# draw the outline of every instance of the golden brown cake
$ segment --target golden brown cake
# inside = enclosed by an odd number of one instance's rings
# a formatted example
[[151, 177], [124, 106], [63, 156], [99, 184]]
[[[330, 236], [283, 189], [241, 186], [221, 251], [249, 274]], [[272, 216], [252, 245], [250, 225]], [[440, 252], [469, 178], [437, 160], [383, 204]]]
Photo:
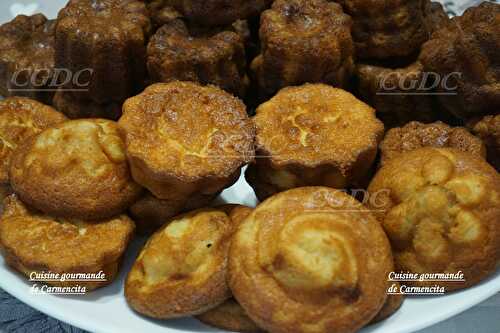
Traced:
[[125, 145], [116, 123], [108, 120], [98, 119], [68, 121], [45, 130], [23, 142], [13, 154], [9, 174], [12, 187], [23, 201], [37, 209], [54, 216], [90, 220], [105, 219], [124, 212], [137, 198], [141, 192], [141, 188], [132, 180], [125, 153]]
[[189, 82], [171, 82], [151, 85], [141, 94], [127, 100], [123, 107], [123, 115], [119, 123], [125, 133], [127, 154], [134, 179], [149, 190], [157, 198], [174, 202], [188, 202], [192, 196], [215, 196], [223, 189], [233, 184], [239, 176], [241, 167], [253, 159], [254, 128], [246, 113], [245, 105], [237, 98], [213, 86], [202, 86]]
[[172, 6], [180, 12], [186, 18], [192, 22], [208, 26], [217, 26], [230, 24], [239, 19], [244, 19], [256, 17], [273, 2], [270, 0], [163, 0], [164, 4]]
[[361, 59], [373, 58], [382, 59], [397, 57], [407, 57], [417, 53], [420, 47], [429, 37], [436, 27], [441, 24], [447, 17], [442, 8], [438, 3], [425, 0], [378, 0], [374, 1], [360, 0], [340, 0], [345, 12], [351, 16], [354, 22], [352, 33], [356, 48], [357, 57]]
[[383, 166], [387, 161], [400, 155], [405, 152], [424, 147], [445, 148], [453, 148], [485, 158], [486, 156], [486, 149], [481, 139], [473, 135], [465, 127], [452, 127], [439, 121], [434, 123], [428, 124], [417, 122], [411, 122], [402, 127], [394, 128], [388, 131], [385, 136], [380, 145], [381, 156], [380, 165]]
[[88, 274], [104, 273], [104, 281], [86, 281], [82, 282], [66, 281], [46, 282], [51, 285], [67, 287], [83, 286], [88, 291], [112, 283], [119, 270], [121, 259], [134, 232], [134, 223], [125, 215], [118, 216], [111, 219], [92, 223], [71, 219], [61, 219], [46, 215], [27, 206], [14, 195], [10, 195], [4, 202], [4, 210], [0, 220], [0, 248], [7, 263], [14, 268], [28, 277], [33, 273], [47, 272], [61, 274], [75, 273]]
[[351, 35], [351, 18], [344, 13], [339, 5], [325, 0], [278, 0], [273, 3], [272, 8], [264, 12], [261, 17], [260, 35], [262, 52], [252, 63], [251, 68], [263, 96], [272, 95], [285, 86], [298, 85], [308, 82], [321, 82], [341, 87], [346, 86], [354, 70], [354, 47]]
[[202, 84], [212, 84], [237, 95], [244, 95], [247, 83], [246, 72], [245, 47], [242, 39], [237, 33], [230, 31], [213, 32], [206, 35], [198, 35], [189, 29], [182, 20], [178, 19], [169, 22], [162, 26], [150, 40], [147, 51], [148, 56], [147, 61], [148, 70], [152, 80], [156, 82], [169, 82], [178, 80], [198, 82]]
[[495, 116], [487, 116], [482, 119], [474, 126], [473, 130], [484, 142], [486, 146], [487, 150], [487, 158], [489, 163], [496, 168], [496, 170], [500, 172], [500, 114]]
[[69, 119], [90, 118], [105, 118], [113, 120], [118, 120], [121, 115], [121, 103], [113, 102], [109, 102], [101, 104], [89, 99], [82, 100], [74, 96], [76, 94], [69, 91], [65, 91], [62, 89], [58, 89], [54, 96], [53, 103], [54, 107], [59, 111], [65, 114]]
[[417, 61], [405, 67], [397, 68], [386, 67], [382, 64], [373, 65], [360, 63], [356, 67], [357, 91], [364, 101], [376, 109], [378, 118], [382, 120], [386, 126], [390, 128], [403, 125], [412, 120], [427, 122], [431, 122], [437, 120], [439, 116], [438, 108], [433, 96], [429, 94], [428, 85], [429, 81], [424, 73], [422, 64]]
[[431, 281], [407, 281], [407, 285], [432, 287], [436, 284], [448, 291], [471, 287], [496, 271], [500, 257], [500, 175], [483, 159], [470, 153], [450, 148], [423, 148], [407, 152], [389, 160], [378, 172], [368, 188], [369, 193], [379, 193], [376, 200], [369, 202], [371, 207], [390, 239], [394, 255], [396, 270], [420, 274], [425, 273], [463, 273], [465, 281], [443, 281], [438, 283]]
[[53, 92], [46, 90], [52, 88], [55, 79], [54, 64], [54, 20], [48, 20], [42, 13], [31, 16], [19, 15], [11, 21], [0, 26], [0, 94], [4, 96], [23, 96], [32, 98], [45, 103], [51, 103]]
[[448, 95], [439, 95], [439, 100], [442, 106], [450, 112], [465, 120], [484, 115], [497, 113], [500, 105], [500, 5], [486, 1], [475, 7], [468, 8], [463, 15], [452, 19], [452, 23], [447, 25], [433, 34], [431, 39], [424, 44], [420, 58], [424, 66], [424, 70], [437, 73], [444, 81], [439, 87], [439, 91]]
[[66, 121], [66, 117], [52, 108], [34, 100], [22, 97], [11, 97], [0, 101], [0, 201], [11, 192], [9, 181], [8, 171], [12, 155], [17, 146], [32, 136], [47, 128], [62, 122]]
[[[113, 102], [119, 102], [139, 91], [143, 86], [146, 75], [146, 46], [151, 28], [150, 20], [144, 2], [133, 0], [72, 0], [59, 12], [56, 27], [55, 61], [56, 67], [68, 69], [73, 75], [82, 72], [78, 79], [78, 83], [89, 83], [83, 88], [87, 91], [81, 91], [74, 95], [78, 98], [86, 100], [90, 99], [98, 103]], [[65, 87], [71, 89], [81, 89], [72, 79]]]
[[222, 303], [232, 296], [226, 282], [228, 250], [232, 235], [239, 222], [238, 218], [233, 216], [242, 212], [231, 213], [233, 209], [242, 209], [235, 205], [218, 208], [209, 208], [197, 210], [175, 217], [167, 223], [150, 238], [142, 250], [128, 275], [125, 286], [125, 294], [128, 304], [136, 311], [149, 317], [165, 319], [200, 314]]
[[215, 308], [195, 317], [206, 325], [233, 332], [254, 333], [265, 332], [257, 326], [246, 314], [244, 310], [233, 297], [231, 298]]
[[298, 332], [355, 332], [370, 321], [382, 307], [386, 299], [387, 277], [393, 266], [389, 242], [380, 225], [368, 210], [359, 202], [341, 191], [326, 187], [305, 187], [282, 192], [264, 201], [243, 221], [233, 238], [229, 259], [229, 285], [235, 297], [252, 320], [266, 331], [279, 333]]
[[254, 189], [259, 199], [262, 200], [275, 193], [295, 187], [314, 185], [323, 185], [338, 188], [345, 188], [363, 181], [368, 173], [377, 153], [377, 147], [383, 135], [384, 126], [375, 116], [375, 110], [357, 99], [346, 91], [321, 84], [307, 84], [300, 87], [289, 87], [282, 90], [273, 98], [257, 108], [256, 115], [253, 119], [256, 127], [256, 147], [257, 157], [254, 163], [249, 166], [246, 173], [247, 180]]

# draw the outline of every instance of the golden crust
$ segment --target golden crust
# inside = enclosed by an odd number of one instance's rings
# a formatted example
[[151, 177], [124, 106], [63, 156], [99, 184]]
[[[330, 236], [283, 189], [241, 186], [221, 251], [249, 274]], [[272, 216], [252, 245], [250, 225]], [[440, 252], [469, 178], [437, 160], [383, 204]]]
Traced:
[[118, 120], [121, 115], [121, 103], [111, 102], [100, 104], [102, 103], [97, 103], [92, 100], [84, 100], [76, 98], [73, 93], [66, 91], [62, 89], [58, 89], [54, 96], [52, 103], [57, 110], [65, 114], [69, 119], [90, 118], [104, 118], [114, 120]]
[[69, 281], [59, 282], [49, 282], [49, 284], [57, 286], [72, 286], [79, 285], [91, 290], [111, 283], [117, 274], [121, 258], [134, 233], [134, 223], [125, 215], [119, 216], [109, 220], [92, 223], [76, 220], [65, 220], [55, 218], [29, 208], [14, 195], [10, 195], [4, 202], [4, 211], [0, 220], [0, 247], [7, 263], [28, 277], [32, 272], [73, 273], [97, 273], [102, 270], [105, 274], [106, 281], [100, 282], [73, 282]]
[[[218, 208], [209, 208], [193, 211], [176, 217], [167, 223], [150, 238], [142, 250], [128, 275], [125, 286], [125, 296], [130, 306], [139, 313], [152, 317], [165, 319], [200, 314], [222, 303], [232, 295], [226, 283], [227, 257], [231, 237], [239, 221], [230, 217], [235, 206]], [[234, 214], [243, 214], [239, 212]]]
[[[394, 253], [396, 269], [416, 273], [456, 273], [461, 270], [464, 274], [465, 282], [439, 282], [448, 291], [469, 287], [477, 283], [495, 271], [500, 255], [500, 175], [482, 159], [469, 153], [450, 148], [421, 148], [400, 155], [388, 161], [378, 172], [367, 189], [371, 194], [379, 193], [376, 200], [370, 201], [371, 206], [390, 239]], [[434, 285], [434, 282], [425, 281], [421, 282], [408, 282], [408, 284], [420, 286]]]
[[186, 25], [181, 19], [170, 21], [161, 27], [151, 39], [148, 45], [148, 52], [147, 64], [150, 77], [157, 82], [169, 82], [178, 80], [198, 82], [202, 84], [213, 84], [242, 97], [246, 88], [246, 69], [245, 50], [242, 38], [237, 33], [230, 31], [222, 31], [206, 36], [198, 36], [189, 31]]
[[[43, 14], [36, 14], [31, 16], [20, 15], [16, 16], [13, 20], [0, 26], [0, 95], [7, 96], [23, 96], [32, 98], [44, 103], [50, 103], [53, 93], [43, 90], [49, 88], [52, 82], [55, 78], [54, 65], [54, 34], [55, 20], [48, 20]], [[12, 91], [10, 89], [21, 89], [23, 90]]]
[[261, 203], [242, 223], [233, 238], [229, 259], [229, 285], [235, 297], [256, 324], [269, 332], [354, 332], [369, 322], [381, 308], [386, 298], [387, 275], [393, 268], [392, 258], [389, 243], [382, 229], [370, 212], [360, 203], [341, 191], [325, 187], [303, 187], [280, 193]]
[[9, 173], [11, 184], [14, 190], [24, 202], [51, 215], [89, 220], [104, 219], [121, 213], [140, 196], [141, 188], [132, 180], [126, 158], [124, 143], [116, 123], [108, 120], [98, 119], [68, 121], [45, 130], [39, 134], [28, 139], [14, 153]]
[[274, 98], [258, 107], [254, 119], [257, 133], [256, 142], [257, 160], [247, 170], [247, 179], [252, 185], [261, 199], [277, 192], [295, 187], [311, 185], [322, 185], [340, 188], [344, 188], [362, 180], [367, 173], [377, 154], [377, 147], [383, 135], [384, 126], [375, 116], [375, 110], [357, 99], [348, 92], [321, 84], [307, 84], [300, 87], [290, 87], [282, 89]]
[[263, 332], [247, 315], [244, 310], [234, 298], [231, 298], [215, 308], [196, 316], [196, 318], [205, 324], [214, 327], [233, 332], [254, 333]]
[[11, 97], [0, 101], [0, 184], [7, 184], [9, 181], [8, 174], [8, 170], [13, 153], [19, 144], [23, 142], [30, 137], [51, 126], [65, 121], [67, 117], [48, 106], [31, 99], [20, 97]]
[[380, 145], [381, 155], [380, 165], [383, 166], [387, 161], [400, 155], [405, 152], [424, 147], [445, 148], [453, 148], [485, 158], [486, 156], [486, 149], [481, 139], [473, 135], [465, 127], [452, 127], [440, 122], [425, 124], [418, 122], [411, 122], [402, 127], [394, 128], [388, 131]]
[[[91, 99], [97, 103], [120, 102], [142, 89], [146, 75], [146, 46], [150, 33], [151, 25], [147, 9], [143, 1], [131, 0], [70, 0], [64, 8], [59, 11], [56, 28], [55, 39], [55, 62], [57, 68], [65, 68], [75, 75], [81, 73], [77, 78], [79, 83], [87, 83], [86, 90], [74, 95], [80, 99]], [[82, 89], [73, 78], [64, 87], [72, 89]], [[92, 72], [87, 71], [92, 68]]]
[[322, 0], [278, 0], [273, 3], [272, 8], [264, 12], [261, 17], [260, 35], [262, 46], [262, 53], [253, 62], [251, 68], [258, 83], [261, 94], [265, 96], [270, 95], [287, 86], [298, 85], [308, 82], [322, 82], [341, 87], [346, 86], [354, 70], [354, 47], [351, 35], [351, 20], [349, 16], [344, 14], [341, 7], [337, 4]]
[[500, 114], [495, 116], [487, 116], [482, 119], [477, 123], [473, 126], [473, 132], [477, 134], [484, 142], [487, 148], [488, 162], [495, 167], [497, 171], [500, 171]]
[[134, 179], [153, 193], [157, 198], [178, 201], [187, 201], [192, 194], [211, 195], [234, 183], [239, 175], [241, 167], [253, 159], [254, 128], [246, 113], [245, 105], [237, 98], [213, 86], [202, 86], [188, 82], [172, 82], [151, 85], [141, 94], [126, 101], [123, 107], [123, 115], [119, 122], [126, 136], [127, 154]]
[[[404, 295], [400, 294], [395, 294], [393, 295], [388, 295], [386, 301], [383, 306], [382, 308], [378, 313], [372, 320], [370, 323], [377, 323], [390, 317], [400, 309], [404, 301], [405, 297]], [[399, 291], [399, 286], [398, 289]]]

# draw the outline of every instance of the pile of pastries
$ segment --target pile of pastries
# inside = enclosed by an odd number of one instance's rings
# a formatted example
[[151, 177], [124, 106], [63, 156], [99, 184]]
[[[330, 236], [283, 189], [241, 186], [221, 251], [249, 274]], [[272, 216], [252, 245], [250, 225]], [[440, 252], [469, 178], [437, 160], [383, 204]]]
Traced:
[[[0, 220], [0, 250], [7, 264], [28, 277], [32, 272], [75, 273], [105, 273], [106, 280], [85, 282], [55, 281], [47, 283], [58, 286], [83, 286], [89, 291], [114, 282], [127, 248], [136, 233], [149, 236], [127, 277], [123, 290], [129, 306], [138, 313], [158, 320], [194, 316], [207, 325], [239, 332], [352, 332], [391, 316], [402, 306], [404, 295], [387, 291], [396, 283], [388, 279], [390, 272], [464, 274], [464, 280], [438, 283], [448, 292], [469, 288], [495, 273], [500, 264], [500, 4], [485, 2], [450, 20], [440, 4], [429, 0], [338, 0], [70, 0], [53, 21], [40, 14], [18, 17], [0, 26], [0, 117], [0, 194], [3, 204]], [[234, 204], [217, 204], [216, 197], [240, 178], [241, 172], [261, 203], [255, 208]], [[412, 287], [433, 288], [434, 282], [414, 280], [404, 283]]]

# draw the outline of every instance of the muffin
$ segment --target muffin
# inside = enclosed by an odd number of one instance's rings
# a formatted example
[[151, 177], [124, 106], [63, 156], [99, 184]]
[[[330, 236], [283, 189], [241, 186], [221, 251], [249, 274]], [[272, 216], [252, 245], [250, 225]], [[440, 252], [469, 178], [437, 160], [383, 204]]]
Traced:
[[264, 12], [261, 17], [260, 35], [262, 52], [252, 61], [251, 69], [263, 97], [272, 95], [282, 88], [287, 86], [321, 82], [341, 87], [346, 86], [354, 70], [354, 47], [351, 35], [351, 18], [344, 13], [339, 5], [325, 0], [278, 0], [273, 3], [272, 8]]
[[429, 84], [431, 83], [420, 62], [416, 61], [405, 67], [397, 68], [386, 67], [381, 64], [374, 65], [361, 63], [356, 66], [357, 92], [365, 102], [374, 107], [377, 112], [377, 117], [383, 121], [386, 126], [390, 128], [404, 125], [410, 121], [433, 122], [439, 118], [439, 112], [434, 97], [430, 93]]
[[227, 206], [219, 208], [208, 208], [194, 211], [175, 217], [167, 223], [150, 238], [142, 250], [127, 277], [125, 285], [125, 294], [128, 304], [136, 311], [149, 317], [165, 319], [194, 315], [202, 313], [222, 303], [229, 298], [231, 294], [226, 282], [227, 266], [227, 254], [232, 235], [239, 221], [232, 219], [232, 212], [240, 206]]
[[452, 23], [435, 32], [430, 40], [424, 44], [420, 58], [425, 71], [436, 72], [444, 82], [439, 87], [439, 92], [446, 93], [438, 96], [441, 106], [465, 121], [488, 114], [497, 114], [500, 104], [500, 5], [489, 2], [484, 2], [477, 6], [467, 9], [462, 16], [453, 18]]
[[377, 154], [377, 147], [383, 135], [384, 126], [375, 116], [375, 110], [357, 99], [346, 91], [321, 84], [307, 84], [300, 87], [291, 87], [285, 88], [269, 101], [258, 107], [253, 121], [256, 127], [256, 161], [247, 168], [246, 179], [254, 189], [258, 198], [262, 200], [275, 193], [296, 187], [315, 185], [322, 185], [338, 188], [344, 188], [362, 183], [368, 174]]
[[[452, 148], [421, 148], [407, 152], [391, 159], [377, 172], [368, 189], [370, 194], [378, 193], [377, 200], [370, 201], [369, 205], [386, 232], [391, 242], [397, 271], [422, 274], [443, 273], [463, 273], [465, 281], [441, 281], [437, 283], [445, 292], [470, 287], [480, 282], [496, 270], [500, 256], [500, 176], [488, 163], [478, 156]], [[408, 286], [435, 286], [435, 281], [405, 281]]]
[[191, 81], [203, 84], [212, 84], [237, 95], [243, 96], [247, 83], [246, 72], [245, 47], [242, 39], [237, 33], [230, 31], [216, 32], [207, 36], [194, 34], [193, 31], [189, 31], [183, 20], [177, 19], [169, 22], [162, 26], [150, 40], [147, 50], [147, 64], [150, 77], [154, 82]]
[[186, 203], [194, 196], [215, 196], [225, 188], [233, 184], [239, 178], [241, 167], [253, 159], [254, 151], [253, 143], [254, 137], [254, 128], [246, 113], [245, 105], [237, 98], [213, 86], [203, 86], [190, 82], [173, 82], [150, 85], [142, 94], [129, 99], [123, 104], [123, 116], [118, 121], [125, 135], [127, 156], [130, 164], [133, 177], [138, 183], [145, 187], [156, 197], [163, 200]]
[[473, 132], [477, 134], [485, 143], [487, 150], [487, 158], [489, 163], [496, 168], [496, 170], [500, 172], [500, 114], [495, 116], [487, 116], [477, 122], [473, 128]]
[[[92, 70], [83, 72], [78, 81], [88, 83], [85, 87], [86, 91], [79, 92], [74, 96], [80, 99], [89, 99], [97, 103], [113, 102], [120, 102], [142, 89], [146, 76], [146, 46], [151, 28], [151, 24], [145, 4], [141, 1], [129, 0], [71, 0], [58, 14], [55, 36], [55, 63], [57, 68], [66, 68], [73, 74], [88, 69]], [[68, 89], [81, 88], [71, 80], [64, 87]]]
[[384, 305], [388, 286], [387, 275], [393, 268], [390, 245], [379, 223], [363, 205], [341, 191], [325, 187], [305, 187], [282, 192], [261, 203], [242, 223], [233, 237], [229, 257], [229, 284], [234, 296], [252, 320], [266, 331], [279, 333], [292, 332], [355, 332], [369, 322]]
[[31, 99], [22, 97], [10, 97], [0, 101], [0, 201], [12, 192], [9, 182], [8, 171], [12, 156], [18, 145], [22, 143], [30, 137], [38, 133], [47, 128], [66, 121], [65, 116], [48, 106]]
[[54, 96], [53, 103], [54, 107], [59, 111], [65, 114], [69, 119], [90, 118], [105, 118], [113, 120], [118, 120], [121, 115], [121, 103], [113, 102], [109, 102], [101, 104], [97, 103], [90, 99], [80, 99], [74, 96], [76, 93], [62, 89], [58, 89]]
[[140, 195], [142, 189], [132, 180], [125, 153], [125, 145], [116, 123], [108, 120], [98, 119], [68, 121], [47, 129], [23, 142], [13, 154], [9, 172], [11, 185], [22, 201], [52, 216], [90, 220], [106, 219], [124, 212]]
[[164, 0], [164, 3], [172, 6], [180, 12], [184, 17], [190, 21], [207, 26], [218, 26], [230, 24], [237, 20], [256, 17], [273, 2], [271, 0]]
[[423, 42], [427, 41], [436, 24], [440, 24], [447, 16], [440, 5], [426, 0], [378, 0], [374, 1], [360, 0], [342, 0], [338, 2], [343, 6], [345, 12], [351, 16], [354, 22], [352, 33], [358, 58], [363, 59], [371, 59], [404, 58], [417, 54]]
[[14, 195], [10, 195], [4, 202], [4, 210], [0, 219], [0, 249], [8, 265], [12, 267], [28, 277], [33, 273], [49, 272], [60, 275], [73, 273], [86, 274], [94, 274], [103, 273], [105, 278], [98, 281], [51, 281], [45, 282], [51, 285], [63, 287], [81, 287], [88, 291], [107, 285], [113, 282], [119, 270], [121, 259], [133, 235], [134, 229], [134, 224], [127, 216], [123, 215], [107, 220], [92, 223], [71, 219], [60, 219], [40, 212], [27, 206]]
[[23, 96], [32, 98], [44, 103], [50, 104], [53, 92], [46, 90], [52, 88], [58, 83], [54, 68], [54, 20], [48, 20], [42, 13], [31, 16], [19, 15], [11, 21], [0, 26], [0, 94], [4, 96]]
[[454, 148], [484, 158], [486, 157], [486, 149], [481, 139], [473, 135], [466, 129], [462, 127], [452, 127], [439, 121], [434, 123], [428, 124], [417, 122], [411, 122], [402, 127], [394, 128], [388, 131], [385, 136], [380, 145], [381, 155], [380, 164], [382, 166], [389, 160], [399, 156], [403, 153], [409, 151], [424, 147], [445, 148]]
[[257, 326], [246, 314], [244, 310], [234, 298], [231, 298], [215, 308], [196, 316], [198, 320], [207, 325], [217, 328], [233, 332], [254, 333], [265, 332]]

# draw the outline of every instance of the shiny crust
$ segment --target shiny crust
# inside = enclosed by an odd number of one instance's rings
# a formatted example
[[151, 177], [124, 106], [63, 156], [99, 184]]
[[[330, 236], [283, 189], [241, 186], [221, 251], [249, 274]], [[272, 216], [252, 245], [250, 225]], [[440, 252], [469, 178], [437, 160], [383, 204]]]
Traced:
[[210, 326], [229, 331], [234, 332], [252, 333], [265, 332], [257, 326], [246, 314], [244, 310], [237, 302], [234, 298], [231, 298], [215, 308], [195, 317], [205, 324]]
[[[424, 94], [422, 88], [426, 89], [428, 85], [421, 63], [417, 61], [407, 66], [399, 68], [392, 68], [386, 67], [382, 64], [375, 65], [367, 64], [358, 64], [356, 67], [357, 90], [364, 101], [376, 109], [378, 117], [389, 127], [401, 126], [405, 124], [409, 121], [416, 120], [424, 122], [431, 122], [438, 119], [437, 107], [435, 104], [433, 96]], [[421, 93], [417, 95], [412, 95], [412, 93]]]
[[104, 118], [114, 120], [118, 120], [121, 115], [121, 103], [112, 102], [100, 104], [89, 99], [85, 101], [74, 96], [75, 93], [70, 92], [59, 89], [54, 95], [53, 104], [56, 109], [65, 114], [69, 119], [90, 118]]
[[358, 57], [362, 59], [373, 58], [382, 59], [394, 57], [406, 57], [418, 52], [419, 48], [429, 37], [435, 27], [435, 23], [439, 23], [441, 18], [445, 17], [444, 11], [435, 3], [431, 3], [426, 0], [379, 0], [375, 1], [359, 0], [341, 0], [344, 11], [352, 17], [354, 22], [352, 34], [354, 39]]
[[[7, 96], [15, 95], [29, 97], [50, 104], [52, 93], [41, 91], [20, 91], [12, 92], [8, 89], [43, 89], [48, 87], [54, 77], [54, 20], [48, 20], [42, 13], [31, 16], [19, 15], [11, 21], [0, 26], [0, 95]], [[31, 80], [32, 76], [36, 77], [36, 83], [34, 86]], [[18, 87], [15, 82], [22, 83]]]
[[[429, 41], [424, 44], [420, 58], [426, 71], [433, 71], [444, 77], [449, 76], [447, 87], [456, 87], [456, 95], [439, 97], [442, 106], [459, 117], [465, 120], [487, 114], [496, 114], [500, 106], [500, 5], [489, 2], [484, 2], [476, 7], [468, 8], [462, 16], [453, 18], [451, 23], [434, 33]], [[460, 75], [451, 73], [461, 73]]]
[[147, 51], [147, 63], [149, 74], [153, 81], [160, 82], [169, 82], [178, 80], [198, 82], [202, 84], [212, 84], [242, 97], [246, 88], [246, 68], [245, 51], [243, 40], [237, 33], [230, 31], [216, 32], [207, 36], [197, 36], [192, 34], [182, 20], [178, 19], [169, 22], [162, 26], [150, 40]]
[[265, 330], [278, 333], [293, 332], [354, 332], [370, 321], [380, 310], [386, 298], [387, 277], [393, 266], [389, 243], [382, 229], [370, 212], [354, 199], [341, 191], [325, 187], [304, 187], [280, 193], [261, 203], [242, 223], [233, 238], [229, 259], [229, 285], [235, 297], [252, 320]]
[[495, 116], [487, 116], [480, 120], [473, 128], [473, 132], [477, 134], [484, 142], [487, 148], [488, 153], [487, 154], [489, 163], [494, 166], [496, 170], [500, 172], [500, 114]]
[[184, 15], [188, 20], [207, 26], [217, 26], [230, 24], [239, 19], [245, 19], [258, 16], [258, 14], [269, 6], [272, 0], [165, 0], [164, 2], [171, 5]]
[[290, 87], [282, 89], [274, 98], [258, 107], [254, 119], [257, 133], [256, 142], [257, 159], [247, 170], [247, 179], [256, 191], [261, 200], [274, 193], [295, 187], [314, 185], [322, 185], [341, 188], [357, 183], [365, 177], [377, 154], [377, 147], [383, 135], [384, 126], [375, 116], [375, 110], [357, 99], [348, 92], [321, 84], [307, 84], [300, 87]]
[[394, 128], [388, 131], [380, 145], [381, 156], [380, 165], [382, 166], [389, 160], [398, 156], [407, 151], [415, 150], [423, 147], [446, 148], [453, 148], [485, 158], [486, 156], [486, 149], [481, 139], [473, 135], [465, 127], [453, 127], [441, 122], [437, 122], [429, 124], [425, 124], [417, 122], [411, 122], [402, 127]]
[[62, 122], [66, 121], [66, 117], [52, 108], [34, 100], [22, 97], [11, 97], [0, 101], [0, 184], [6, 184], [9, 182], [8, 171], [12, 155], [17, 146], [25, 140], [47, 128]]
[[273, 3], [272, 8], [264, 12], [261, 17], [260, 35], [262, 52], [253, 62], [251, 67], [263, 95], [272, 95], [280, 89], [287, 86], [298, 85], [308, 82], [321, 82], [344, 87], [354, 70], [354, 47], [351, 35], [351, 20], [349, 16], [344, 14], [341, 7], [337, 4], [322, 0], [278, 0]]
[[132, 180], [126, 158], [124, 143], [115, 122], [101, 119], [68, 121], [46, 130], [24, 142], [15, 152], [12, 158], [9, 175], [13, 189], [24, 202], [50, 215], [88, 220], [104, 219], [121, 213], [140, 196], [141, 188]]
[[190, 82], [157, 83], [149, 87], [141, 94], [126, 101], [123, 107], [123, 115], [119, 122], [126, 136], [127, 154], [134, 179], [149, 190], [159, 199], [186, 201], [194, 194], [212, 195], [233, 184], [239, 176], [241, 167], [253, 159], [254, 128], [246, 113], [245, 105], [237, 98], [213, 86], [204, 87]]
[[217, 193], [210, 195], [203, 195], [203, 194], [191, 196], [187, 203], [182, 200], [163, 200], [157, 198], [149, 192], [147, 192], [136, 202], [129, 208], [129, 213], [130, 215], [136, 223], [138, 233], [143, 234], [148, 234], [155, 231], [167, 222], [171, 218], [181, 213], [206, 206], [217, 196]]
[[[397, 270], [419, 273], [463, 272], [466, 282], [440, 282], [439, 285], [445, 287], [447, 291], [471, 287], [495, 271], [500, 257], [500, 178], [499, 174], [481, 158], [452, 148], [422, 148], [408, 152], [388, 161], [378, 172], [367, 189], [371, 194], [383, 190], [371, 204], [375, 214], [387, 233], [392, 245]], [[408, 282], [407, 285], [433, 286], [436, 282], [425, 281], [423, 282]]]
[[[56, 67], [66, 69], [75, 74], [81, 70], [92, 69], [92, 74], [85, 70], [78, 80], [85, 83], [89, 82], [88, 91], [80, 92], [74, 96], [83, 99], [91, 99], [99, 103], [103, 103], [112, 101], [119, 102], [132, 95], [142, 88], [146, 75], [146, 45], [151, 29], [150, 21], [146, 7], [142, 1], [128, 0], [72, 0], [59, 12], [56, 30], [56, 47], [55, 59]], [[65, 87], [74, 89], [81, 88], [69, 82]]]
[[4, 211], [0, 220], [0, 248], [7, 263], [28, 277], [31, 272], [76, 273], [96, 273], [102, 270], [106, 275], [107, 282], [50, 282], [49, 284], [57, 286], [72, 286], [79, 285], [90, 290], [112, 283], [119, 269], [122, 256], [133, 235], [134, 229], [134, 224], [127, 216], [122, 215], [109, 220], [92, 223], [75, 220], [64, 220], [45, 215], [26, 206], [15, 195], [11, 195], [4, 202]]
[[213, 208], [201, 209], [175, 217], [151, 237], [142, 250], [127, 277], [125, 288], [125, 294], [128, 304], [136, 311], [147, 316], [164, 319], [200, 314], [220, 304], [229, 298], [231, 294], [226, 282], [227, 266], [227, 256], [231, 237], [239, 222], [237, 218], [232, 219], [234, 215], [243, 213], [230, 211], [238, 206], [227, 206], [219, 209]]

